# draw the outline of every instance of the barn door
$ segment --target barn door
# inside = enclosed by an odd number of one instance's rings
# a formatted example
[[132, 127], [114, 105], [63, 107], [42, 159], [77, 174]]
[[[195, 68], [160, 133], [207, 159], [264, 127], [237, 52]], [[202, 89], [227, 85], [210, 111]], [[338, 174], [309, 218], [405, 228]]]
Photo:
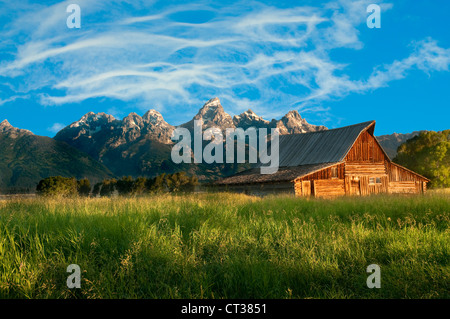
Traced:
[[360, 187], [360, 191], [361, 195], [368, 195], [370, 194], [369, 185], [369, 176], [360, 176], [360, 183], [359, 181]]
[[308, 181], [302, 181], [302, 196], [310, 196], [311, 194], [311, 181], [307, 180]]
[[350, 193], [352, 195], [361, 195], [360, 185], [360, 181], [358, 180], [351, 180], [351, 184]]

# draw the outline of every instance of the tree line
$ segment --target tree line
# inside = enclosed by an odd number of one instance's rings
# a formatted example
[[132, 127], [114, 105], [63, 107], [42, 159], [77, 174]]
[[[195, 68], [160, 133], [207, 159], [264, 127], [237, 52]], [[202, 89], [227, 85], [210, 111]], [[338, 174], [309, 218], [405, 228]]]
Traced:
[[97, 183], [92, 188], [90, 181], [86, 178], [79, 180], [75, 178], [71, 178], [59, 176], [54, 176], [43, 179], [38, 183], [36, 190], [38, 195], [47, 196], [62, 196], [66, 197], [79, 196], [87, 197], [91, 196], [95, 197], [100, 196], [110, 196], [116, 194], [126, 196], [133, 196], [153, 193], [172, 192], [192, 192], [198, 184], [198, 179], [196, 175], [188, 176], [184, 171], [172, 174], [162, 174], [153, 178], [140, 177], [134, 178], [130, 176], [125, 176], [120, 179], [107, 179]]

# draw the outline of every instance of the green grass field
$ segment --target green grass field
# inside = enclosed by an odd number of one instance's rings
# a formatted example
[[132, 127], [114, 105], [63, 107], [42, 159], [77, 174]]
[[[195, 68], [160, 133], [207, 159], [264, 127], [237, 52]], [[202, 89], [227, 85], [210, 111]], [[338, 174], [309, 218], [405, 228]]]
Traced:
[[[166, 195], [138, 198], [62, 199], [35, 198], [0, 201], [0, 298], [450, 298], [450, 193], [442, 191], [420, 196], [374, 196], [363, 198], [313, 199], [309, 200], [284, 196], [262, 198], [233, 194]], [[82, 289], [67, 289], [68, 264], [78, 264], [82, 270]], [[381, 289], [368, 289], [366, 267], [377, 263], [381, 268]]]

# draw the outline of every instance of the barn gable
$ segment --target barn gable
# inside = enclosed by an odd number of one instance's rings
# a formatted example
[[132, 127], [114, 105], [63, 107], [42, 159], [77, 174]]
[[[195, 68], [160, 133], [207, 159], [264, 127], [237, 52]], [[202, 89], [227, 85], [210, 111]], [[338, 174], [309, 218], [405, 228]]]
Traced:
[[343, 161], [350, 150], [362, 132], [374, 125], [376, 121], [371, 121], [362, 123], [340, 128], [316, 132], [286, 135], [280, 136], [279, 141], [279, 160], [279, 167], [291, 167], [303, 165], [326, 163], [334, 163]]
[[376, 138], [374, 136], [374, 130], [375, 122], [373, 121], [369, 126], [362, 130], [350, 149], [347, 153], [345, 157], [345, 162], [372, 162], [370, 163], [379, 162], [390, 161], [389, 157], [383, 149]]

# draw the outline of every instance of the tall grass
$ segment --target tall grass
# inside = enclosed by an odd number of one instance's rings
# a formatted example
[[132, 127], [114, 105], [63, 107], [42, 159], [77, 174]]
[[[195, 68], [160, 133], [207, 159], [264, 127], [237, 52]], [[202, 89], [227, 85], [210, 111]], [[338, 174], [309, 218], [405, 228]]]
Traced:
[[[304, 199], [285, 196], [273, 196], [262, 198], [223, 193], [219, 194], [170, 195], [135, 198], [61, 199], [25, 199], [0, 202], [0, 298], [450, 298], [450, 233], [449, 228], [450, 196], [446, 193], [417, 196], [374, 196], [362, 198], [341, 198], [332, 200]], [[67, 289], [66, 266], [77, 263], [82, 269], [82, 289]], [[381, 289], [369, 289], [366, 284], [368, 264], [378, 264], [381, 268]]]

